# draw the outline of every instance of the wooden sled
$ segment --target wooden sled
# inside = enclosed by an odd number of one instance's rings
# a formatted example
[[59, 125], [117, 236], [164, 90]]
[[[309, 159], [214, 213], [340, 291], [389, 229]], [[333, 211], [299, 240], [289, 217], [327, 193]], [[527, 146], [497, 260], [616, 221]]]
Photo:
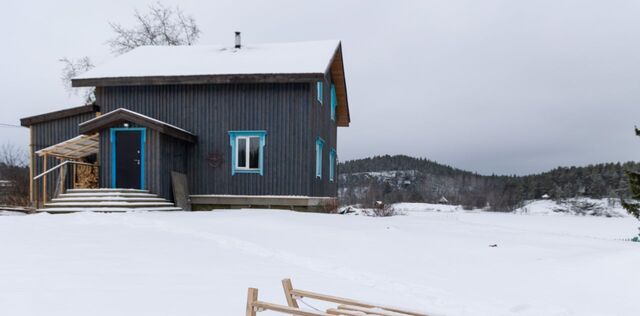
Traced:
[[[376, 304], [366, 303], [360, 301], [312, 292], [303, 290], [294, 289], [290, 279], [283, 279], [282, 283], [288, 306], [264, 302], [258, 300], [258, 289], [249, 287], [246, 310], [246, 316], [256, 316], [257, 313], [268, 310], [291, 315], [304, 316], [333, 316], [337, 315], [350, 316], [430, 316], [424, 313], [386, 306]], [[306, 298], [310, 299], [338, 304], [336, 307], [327, 309], [325, 312], [300, 309], [298, 303], [302, 298]]]

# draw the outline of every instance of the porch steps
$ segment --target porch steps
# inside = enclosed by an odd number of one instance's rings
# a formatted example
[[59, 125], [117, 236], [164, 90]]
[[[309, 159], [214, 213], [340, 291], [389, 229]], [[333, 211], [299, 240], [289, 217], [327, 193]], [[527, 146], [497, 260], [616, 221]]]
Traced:
[[181, 210], [171, 202], [157, 196], [146, 190], [124, 189], [70, 189], [66, 193], [62, 194], [45, 204], [44, 208], [38, 211], [54, 213], [57, 212], [61, 213], [74, 212], [117, 212], [140, 211], [177, 211]]

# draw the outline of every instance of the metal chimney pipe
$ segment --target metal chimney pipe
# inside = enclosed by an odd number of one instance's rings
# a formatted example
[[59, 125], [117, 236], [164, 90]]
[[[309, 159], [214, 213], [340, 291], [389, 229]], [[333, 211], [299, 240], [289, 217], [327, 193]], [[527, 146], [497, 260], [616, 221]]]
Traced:
[[241, 33], [237, 31], [235, 33], [235, 47], [236, 49], [240, 49], [241, 47]]

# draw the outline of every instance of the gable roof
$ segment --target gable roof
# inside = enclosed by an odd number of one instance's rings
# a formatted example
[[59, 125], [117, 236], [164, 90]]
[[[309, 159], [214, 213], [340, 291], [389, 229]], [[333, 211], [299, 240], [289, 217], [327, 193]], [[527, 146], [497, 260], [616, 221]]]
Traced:
[[43, 123], [60, 119], [70, 117], [87, 113], [92, 113], [99, 112], [99, 106], [94, 104], [90, 104], [61, 110], [42, 114], [37, 115], [23, 118], [20, 119], [21, 126], [27, 127], [31, 126], [35, 124]]
[[175, 126], [136, 112], [122, 108], [120, 108], [95, 118], [82, 123], [79, 126], [79, 132], [86, 135], [96, 133], [104, 129], [112, 127], [123, 123], [128, 122], [143, 126], [171, 136], [191, 143], [195, 143], [197, 138], [194, 134], [181, 128]]
[[350, 120], [341, 42], [336, 40], [246, 45], [239, 49], [229, 47], [209, 45], [185, 46], [141, 46], [110, 61], [72, 79], [72, 87], [104, 86], [158, 85], [171, 84], [207, 84], [261, 82], [307, 82], [323, 79], [330, 71], [336, 86], [336, 93], [338, 98], [337, 119], [338, 126], [349, 126]]

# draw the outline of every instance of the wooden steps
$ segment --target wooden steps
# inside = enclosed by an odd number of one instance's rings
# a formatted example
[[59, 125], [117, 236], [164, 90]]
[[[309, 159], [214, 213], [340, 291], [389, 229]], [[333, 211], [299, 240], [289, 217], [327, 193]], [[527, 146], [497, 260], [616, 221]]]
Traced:
[[82, 212], [117, 212], [140, 211], [180, 211], [181, 209], [177, 207], [173, 203], [155, 195], [146, 190], [126, 189], [70, 189], [66, 193], [62, 194], [45, 204], [44, 208], [37, 210], [42, 212], [57, 213]]

